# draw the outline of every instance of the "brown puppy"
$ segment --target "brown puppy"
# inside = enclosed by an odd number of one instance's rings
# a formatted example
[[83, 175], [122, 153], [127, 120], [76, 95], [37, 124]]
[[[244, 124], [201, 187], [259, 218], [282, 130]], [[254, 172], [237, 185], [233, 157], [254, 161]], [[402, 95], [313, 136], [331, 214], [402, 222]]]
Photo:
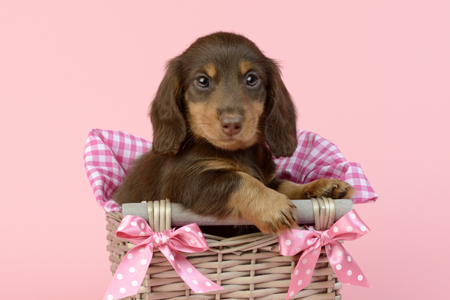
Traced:
[[295, 226], [295, 208], [290, 200], [324, 196], [336, 198], [349, 198], [353, 193], [353, 188], [346, 183], [332, 179], [322, 179], [302, 185], [280, 180], [276, 176], [276, 166], [272, 157], [291, 156], [297, 147], [295, 109], [290, 96], [282, 80], [277, 64], [262, 54], [253, 42], [240, 35], [222, 32], [218, 32], [198, 39], [183, 53], [169, 62], [166, 74], [160, 85], [151, 107], [150, 115], [154, 131], [153, 149], [138, 159], [113, 197], [119, 204], [149, 200], [168, 199], [181, 204], [199, 214], [216, 216], [220, 218], [232, 217], [251, 221], [264, 233], [275, 233]]

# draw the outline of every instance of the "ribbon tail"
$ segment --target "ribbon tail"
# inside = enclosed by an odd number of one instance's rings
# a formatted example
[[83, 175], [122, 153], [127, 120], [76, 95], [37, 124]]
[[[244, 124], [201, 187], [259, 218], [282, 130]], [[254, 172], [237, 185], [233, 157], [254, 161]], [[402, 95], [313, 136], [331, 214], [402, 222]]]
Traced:
[[341, 282], [347, 284], [365, 287], [372, 287], [356, 262], [347, 250], [343, 246], [342, 244], [334, 240], [330, 245], [326, 246], [326, 250], [329, 261], [336, 275]]
[[148, 245], [136, 246], [129, 250], [123, 258], [112, 279], [103, 299], [104, 300], [114, 300], [136, 295], [139, 290], [151, 261], [153, 254], [153, 247], [147, 244]]
[[309, 249], [304, 251], [299, 260], [296, 266], [292, 277], [287, 295], [286, 300], [292, 297], [308, 285], [311, 281], [314, 269], [318, 259], [320, 255], [320, 247], [317, 249]]
[[167, 258], [175, 270], [182, 279], [190, 288], [190, 289], [196, 293], [202, 293], [215, 291], [224, 289], [208, 279], [202, 274], [183, 256], [176, 250], [172, 249], [167, 244], [159, 247], [159, 249]]

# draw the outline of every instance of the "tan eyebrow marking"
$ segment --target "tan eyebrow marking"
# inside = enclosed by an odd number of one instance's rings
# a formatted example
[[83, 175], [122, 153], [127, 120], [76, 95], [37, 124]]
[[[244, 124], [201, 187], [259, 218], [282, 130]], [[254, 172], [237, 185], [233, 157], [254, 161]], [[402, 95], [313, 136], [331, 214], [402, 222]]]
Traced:
[[214, 65], [215, 64], [210, 63], [208, 64], [204, 67], [204, 68], [207, 75], [211, 78], [213, 78], [216, 74], [216, 69]]
[[240, 66], [240, 70], [242, 75], [245, 75], [252, 67], [252, 63], [248, 61], [241, 61]]

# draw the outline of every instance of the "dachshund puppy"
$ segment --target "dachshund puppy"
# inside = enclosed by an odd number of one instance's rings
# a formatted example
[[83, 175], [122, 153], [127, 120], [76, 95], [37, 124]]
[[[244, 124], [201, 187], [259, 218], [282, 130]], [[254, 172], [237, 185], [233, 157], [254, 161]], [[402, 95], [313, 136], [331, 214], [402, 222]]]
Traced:
[[153, 149], [137, 159], [113, 197], [119, 204], [168, 198], [201, 215], [211, 215], [221, 218], [229, 217], [251, 221], [264, 233], [276, 233], [295, 226], [295, 207], [289, 199], [302, 199], [314, 197], [350, 198], [354, 191], [347, 183], [333, 179], [321, 179], [302, 185], [276, 178], [276, 166], [272, 157], [291, 157], [297, 146], [295, 108], [281, 77], [278, 65], [262, 53], [253, 42], [242, 36], [231, 33], [219, 32], [198, 39], [185, 52], [171, 60], [151, 106], [150, 116], [154, 132]]

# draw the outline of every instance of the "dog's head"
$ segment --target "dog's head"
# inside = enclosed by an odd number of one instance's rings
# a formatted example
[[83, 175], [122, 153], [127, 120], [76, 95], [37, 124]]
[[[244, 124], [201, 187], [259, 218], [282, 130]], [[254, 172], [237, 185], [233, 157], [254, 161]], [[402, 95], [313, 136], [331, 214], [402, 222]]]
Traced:
[[151, 107], [150, 115], [154, 131], [153, 152], [164, 154], [177, 154], [181, 143], [186, 139], [188, 130], [196, 138], [202, 138], [219, 148], [232, 151], [246, 148], [258, 142], [266, 140], [274, 156], [291, 156], [297, 145], [295, 108], [281, 77], [278, 65], [272, 60], [263, 55], [253, 42], [242, 36], [231, 33], [219, 32], [198, 39], [183, 53], [169, 62], [165, 76], [160, 85]]

